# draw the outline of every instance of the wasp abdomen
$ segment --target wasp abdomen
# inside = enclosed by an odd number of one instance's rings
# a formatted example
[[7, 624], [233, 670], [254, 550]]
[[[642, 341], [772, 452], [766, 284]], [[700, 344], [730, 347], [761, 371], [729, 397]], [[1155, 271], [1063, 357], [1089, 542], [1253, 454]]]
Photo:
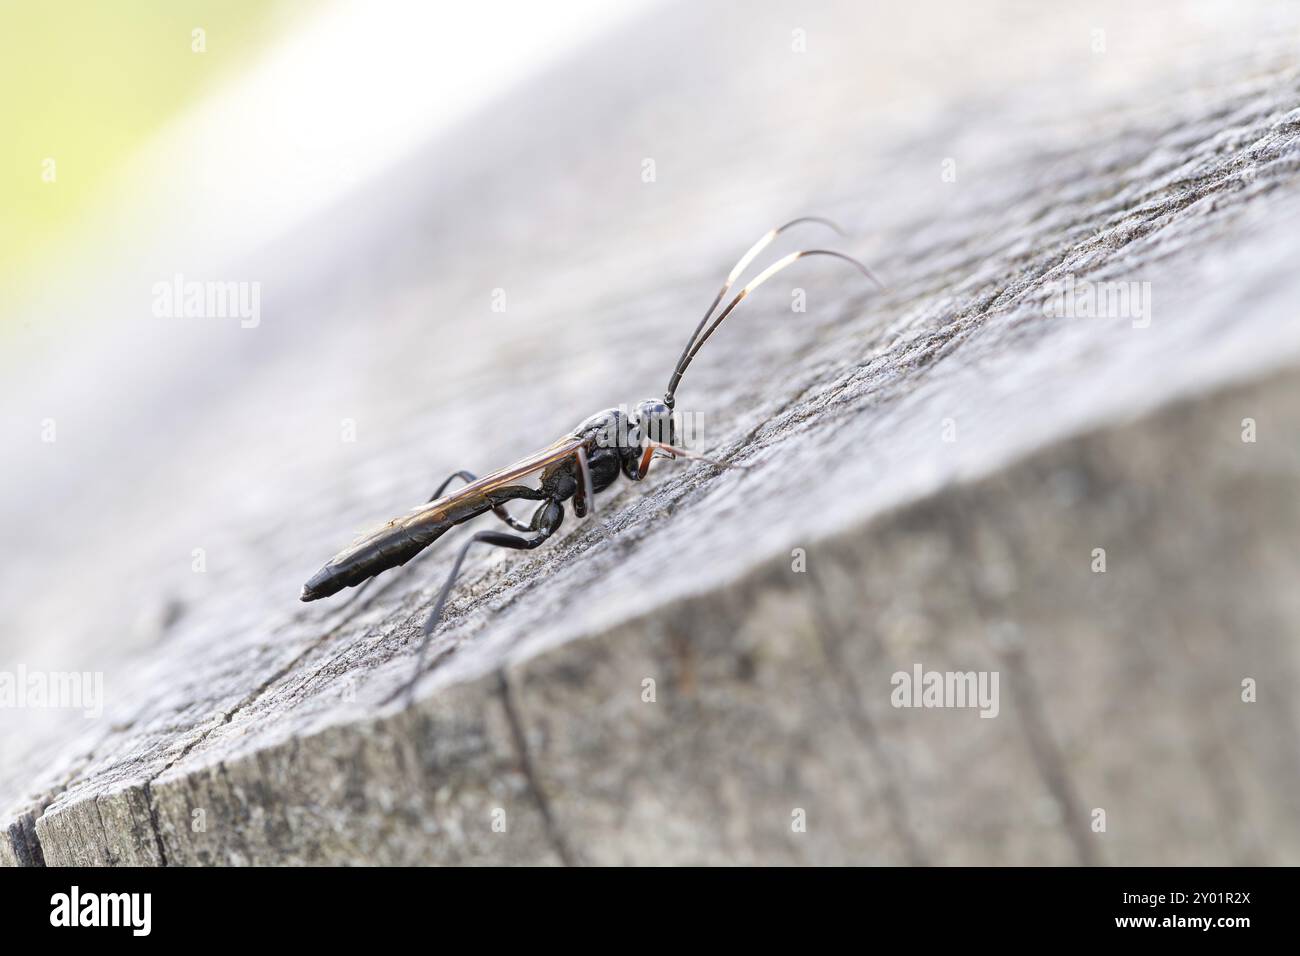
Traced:
[[453, 524], [449, 522], [441, 527], [422, 527], [414, 529], [400, 527], [386, 528], [358, 542], [333, 558], [306, 582], [302, 589], [300, 600], [311, 601], [330, 596], [345, 588], [355, 586], [384, 571], [404, 564], [448, 530]]

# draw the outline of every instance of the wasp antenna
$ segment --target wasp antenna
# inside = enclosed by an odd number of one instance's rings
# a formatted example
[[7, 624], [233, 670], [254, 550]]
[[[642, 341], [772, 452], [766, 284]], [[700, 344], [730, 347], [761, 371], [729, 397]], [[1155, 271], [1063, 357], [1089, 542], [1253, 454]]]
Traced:
[[[756, 257], [782, 233], [795, 226], [807, 223], [822, 225], [830, 229], [842, 237], [846, 236], [845, 232], [837, 223], [825, 218], [808, 216], [796, 218], [769, 230], [737, 261], [688, 340], [678, 360], [678, 365], [687, 360], [687, 356], [698, 337], [720, 302], [736, 281], [744, 272]], [[671, 408], [673, 404], [673, 397], [670, 391], [664, 402]]]
[[698, 329], [676, 367], [665, 394], [665, 404], [672, 407], [676, 389], [685, 371], [702, 346], [721, 324], [748, 295], [769, 279], [801, 258], [812, 256], [828, 256], [847, 262], [882, 289], [884, 285], [865, 265], [849, 256], [832, 250], [814, 249], [791, 253], [769, 266], [739, 292], [718, 315], [701, 335]]

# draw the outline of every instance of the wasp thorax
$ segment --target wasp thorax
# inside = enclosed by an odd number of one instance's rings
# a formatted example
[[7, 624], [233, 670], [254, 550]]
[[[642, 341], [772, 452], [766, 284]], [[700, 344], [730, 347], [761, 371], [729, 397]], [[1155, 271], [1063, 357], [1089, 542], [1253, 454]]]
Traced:
[[626, 442], [627, 436], [631, 428], [629, 417], [619, 409], [608, 409], [590, 417], [579, 425], [573, 433], [578, 437], [589, 440], [598, 448], [621, 448]]

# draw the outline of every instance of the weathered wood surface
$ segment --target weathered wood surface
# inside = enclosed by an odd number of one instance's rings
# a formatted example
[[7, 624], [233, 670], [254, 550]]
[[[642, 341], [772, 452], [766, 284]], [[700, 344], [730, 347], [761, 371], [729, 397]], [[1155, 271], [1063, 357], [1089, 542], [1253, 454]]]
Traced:
[[[259, 329], [168, 332], [168, 372], [126, 365], [144, 383], [62, 419], [59, 450], [19, 448], [0, 508], [28, 558], [2, 585], [16, 618], [0, 653], [26, 666], [105, 671], [105, 718], [3, 712], [0, 858], [11, 863], [621, 863], [625, 862], [1300, 863], [1300, 715], [1297, 711], [1300, 545], [1300, 269], [1300, 69], [1294, 8], [1097, 4], [1066, 14], [1032, 5], [877, 13], [847, 3], [803, 11], [776, 5], [662, 11], [528, 88], [232, 274], [264, 279], [266, 302]], [[769, 224], [800, 212], [834, 216], [856, 231], [848, 246], [888, 280], [881, 296], [830, 265], [807, 264], [714, 339], [679, 395], [684, 408], [706, 412], [704, 446], [750, 471], [675, 464], [616, 494], [538, 553], [476, 556], [450, 609], [413, 708], [390, 698], [411, 669], [420, 623], [452, 552], [437, 548], [350, 608], [296, 603], [299, 584], [355, 531], [411, 506], [454, 467], [485, 471], [549, 440], [595, 409], [654, 395], [684, 337], [735, 256]], [[914, 665], [1001, 672], [1000, 716], [891, 708], [889, 675]], [[1066, 276], [1151, 283], [1151, 321], [1044, 316], [1049, 284]], [[14, 384], [4, 397], [24, 424], [39, 420], [42, 406]], [[140, 334], [109, 310], [102, 341]], [[789, 313], [792, 288], [807, 290], [808, 312]], [[807, 30], [808, 53], [790, 52], [791, 29]], [[357, 442], [339, 441], [341, 418], [356, 420]], [[194, 547], [206, 549], [207, 573], [190, 571]], [[494, 288], [507, 290], [506, 313], [489, 310]], [[1241, 702], [1246, 677], [1258, 680], [1258, 702]]]

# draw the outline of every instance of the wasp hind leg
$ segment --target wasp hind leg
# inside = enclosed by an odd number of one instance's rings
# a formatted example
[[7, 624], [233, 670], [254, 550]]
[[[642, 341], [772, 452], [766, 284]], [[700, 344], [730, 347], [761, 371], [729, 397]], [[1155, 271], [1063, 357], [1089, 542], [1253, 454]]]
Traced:
[[[444, 492], [451, 483], [458, 478], [468, 484], [472, 483], [478, 479], [474, 474], [466, 470], [462, 470], [454, 473], [444, 480], [427, 502], [432, 502], [443, 496]], [[519, 531], [529, 531], [533, 529], [529, 525], [518, 521], [512, 517], [504, 506], [498, 504], [492, 508], [493, 514], [512, 528]]]
[[548, 540], [561, 525], [564, 515], [562, 502], [552, 499], [546, 501], [538, 508], [526, 529], [536, 533], [527, 538], [502, 532], [486, 531], [477, 533], [464, 543], [453, 562], [452, 568], [424, 625], [422, 638], [417, 657], [415, 670], [406, 689], [409, 698], [423, 670], [425, 656], [430, 636], [439, 619], [460, 572], [464, 559], [472, 546], [479, 543], [517, 550], [532, 550]]

